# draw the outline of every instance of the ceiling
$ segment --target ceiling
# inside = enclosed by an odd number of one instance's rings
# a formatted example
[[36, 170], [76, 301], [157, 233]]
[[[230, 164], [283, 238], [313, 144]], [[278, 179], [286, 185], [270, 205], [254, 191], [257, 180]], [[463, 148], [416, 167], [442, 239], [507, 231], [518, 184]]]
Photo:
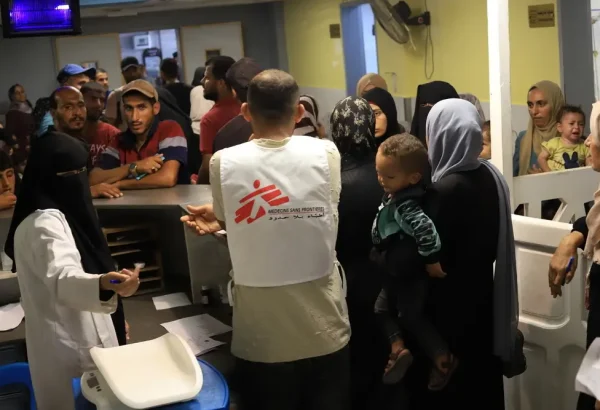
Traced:
[[161, 11], [207, 7], [263, 3], [276, 1], [278, 0], [80, 0], [81, 8], [81, 15], [83, 18], [96, 17], [107, 17], [132, 16], [144, 13]]

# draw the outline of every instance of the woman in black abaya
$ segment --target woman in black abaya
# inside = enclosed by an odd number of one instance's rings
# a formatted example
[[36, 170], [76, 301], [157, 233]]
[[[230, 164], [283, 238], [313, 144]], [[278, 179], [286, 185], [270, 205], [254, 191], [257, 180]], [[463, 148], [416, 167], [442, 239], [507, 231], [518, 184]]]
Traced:
[[378, 146], [391, 136], [404, 133], [405, 129], [398, 123], [397, 116], [397, 109], [393, 97], [389, 92], [381, 88], [373, 88], [363, 94], [363, 98], [368, 101], [375, 115], [376, 122], [375, 127], [375, 140]]
[[448, 99], [435, 105], [427, 120], [428, 151], [432, 170], [432, 184], [427, 191], [424, 208], [435, 224], [442, 243], [440, 262], [448, 277], [431, 283], [426, 310], [427, 315], [459, 362], [458, 368], [445, 389], [439, 392], [427, 391], [427, 363], [416, 361], [406, 380], [411, 395], [413, 409], [436, 409], [445, 407], [466, 410], [504, 410], [503, 364], [516, 357], [518, 310], [516, 279], [516, 267], [508, 188], [498, 170], [489, 163], [478, 159], [482, 146], [482, 137], [478, 113], [471, 103], [458, 99]]
[[423, 144], [426, 144], [426, 123], [428, 115], [434, 105], [439, 102], [447, 99], [454, 98], [458, 99], [459, 95], [453, 86], [446, 82], [440, 81], [435, 81], [428, 83], [419, 85], [417, 89], [415, 108], [411, 126], [411, 134], [419, 138]]
[[342, 189], [340, 195], [338, 233], [336, 245], [337, 256], [345, 271], [347, 282], [347, 302], [352, 334], [350, 341], [351, 387], [351, 410], [367, 410], [373, 408], [384, 367], [389, 353], [389, 345], [375, 318], [374, 304], [381, 287], [379, 267], [369, 259], [372, 247], [371, 228], [383, 195], [383, 191], [378, 181], [375, 165], [376, 144], [375, 133], [375, 114], [365, 99], [354, 97], [347, 97], [336, 105], [331, 116], [331, 136], [341, 155], [341, 171]]

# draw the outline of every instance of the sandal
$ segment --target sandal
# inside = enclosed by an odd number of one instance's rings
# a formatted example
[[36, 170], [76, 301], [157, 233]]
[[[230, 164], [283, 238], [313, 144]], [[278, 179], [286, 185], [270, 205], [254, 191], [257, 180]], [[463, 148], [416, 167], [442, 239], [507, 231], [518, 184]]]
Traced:
[[404, 348], [396, 352], [392, 352], [390, 355], [390, 361], [394, 361], [390, 366], [389, 361], [383, 376], [382, 377], [382, 382], [387, 385], [393, 385], [398, 383], [402, 380], [413, 361], [413, 357], [411, 353], [408, 349]]
[[430, 375], [430, 379], [428, 389], [432, 391], [438, 391], [442, 390], [446, 387], [449, 382], [451, 377], [455, 371], [458, 366], [458, 359], [451, 354], [449, 360], [443, 363], [442, 366], [446, 371], [441, 371], [435, 365], [433, 368]]

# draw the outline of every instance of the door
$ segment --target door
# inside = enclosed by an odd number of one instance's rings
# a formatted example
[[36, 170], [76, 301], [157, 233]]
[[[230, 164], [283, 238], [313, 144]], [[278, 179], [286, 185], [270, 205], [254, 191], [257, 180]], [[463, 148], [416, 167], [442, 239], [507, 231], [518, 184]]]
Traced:
[[185, 82], [191, 83], [193, 79], [195, 70], [199, 67], [204, 67], [207, 60], [214, 56], [231, 56], [235, 61], [244, 57], [244, 49], [241, 22], [232, 22], [230, 23], [222, 23], [182, 27], [180, 30], [180, 38], [182, 55], [185, 71]]
[[374, 15], [371, 7], [368, 3], [354, 6], [341, 6], [341, 15], [344, 59], [346, 79], [347, 95], [354, 95], [356, 92], [356, 86], [361, 77], [368, 73], [378, 73], [378, 64], [376, 40], [374, 27], [375, 21]]
[[120, 67], [121, 55], [119, 36], [116, 32], [107, 34], [60, 37], [55, 38], [55, 47], [56, 53], [57, 71], [67, 64], [95, 64], [96, 68], [102, 68], [106, 70], [109, 76], [109, 81], [111, 85], [111, 89], [117, 88], [123, 84]]
[[580, 256], [576, 274], [571, 284], [563, 288], [563, 297], [553, 299], [549, 292], [547, 272], [550, 259], [561, 238], [571, 231], [571, 225], [534, 218], [512, 215], [515, 236], [520, 306], [520, 328], [525, 335], [528, 369], [522, 376], [505, 381], [506, 410], [566, 410], [575, 409], [578, 394], [574, 389], [574, 380], [585, 351], [585, 323], [587, 316], [583, 300], [585, 276], [590, 269], [586, 259]]

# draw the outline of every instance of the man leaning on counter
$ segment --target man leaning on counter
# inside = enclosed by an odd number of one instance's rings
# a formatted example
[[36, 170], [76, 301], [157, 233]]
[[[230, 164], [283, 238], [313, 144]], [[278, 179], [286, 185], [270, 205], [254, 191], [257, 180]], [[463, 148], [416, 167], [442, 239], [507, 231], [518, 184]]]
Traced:
[[150, 83], [144, 80], [135, 80], [123, 88], [122, 98], [128, 129], [115, 138], [109, 147], [103, 152], [89, 177], [90, 185], [102, 183], [114, 184], [118, 188], [122, 190], [161, 188], [168, 188], [176, 185], [189, 183], [189, 176], [187, 170], [187, 143], [182, 129], [174, 120], [159, 121], [156, 117], [160, 110], [157, 91]]

